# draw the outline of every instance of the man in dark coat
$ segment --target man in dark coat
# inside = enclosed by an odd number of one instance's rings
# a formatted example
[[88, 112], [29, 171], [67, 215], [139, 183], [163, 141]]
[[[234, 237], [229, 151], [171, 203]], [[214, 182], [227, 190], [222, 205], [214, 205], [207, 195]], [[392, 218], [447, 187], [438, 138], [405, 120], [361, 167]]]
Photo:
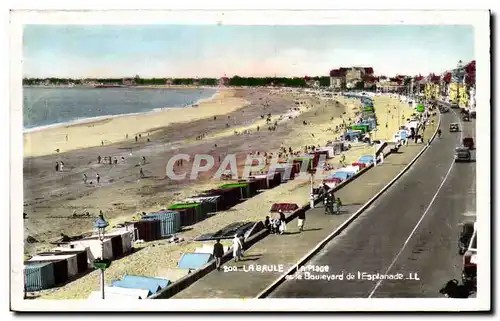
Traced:
[[216, 267], [217, 271], [220, 271], [221, 260], [224, 253], [223, 247], [219, 240], [216, 240], [216, 243], [214, 244], [213, 251], [213, 255], [215, 259]]

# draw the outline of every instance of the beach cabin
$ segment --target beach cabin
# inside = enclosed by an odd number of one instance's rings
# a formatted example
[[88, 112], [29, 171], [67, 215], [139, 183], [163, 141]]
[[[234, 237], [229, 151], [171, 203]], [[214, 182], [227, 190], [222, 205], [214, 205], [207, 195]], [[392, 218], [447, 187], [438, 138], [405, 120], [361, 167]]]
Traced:
[[[183, 269], [178, 268], [174, 269], [169, 269], [163, 272], [160, 272], [158, 278], [166, 279], [173, 283], [191, 273], [191, 269]], [[202, 253], [206, 253], [204, 252], [199, 252]], [[226, 248], [225, 246], [224, 249]]]
[[37, 263], [29, 262], [25, 264], [23, 269], [24, 275], [24, 285], [25, 291], [30, 292], [38, 291], [51, 288], [56, 285], [55, 278], [54, 267], [52, 262], [43, 262]]
[[66, 254], [58, 253], [44, 252], [36, 255], [31, 258], [28, 262], [51, 262], [63, 260], [67, 262], [62, 264], [66, 266], [67, 271], [63, 274], [67, 274], [68, 278], [72, 277], [78, 274], [78, 269], [77, 254]]
[[208, 214], [210, 213], [214, 213], [218, 211], [218, 205], [220, 201], [221, 197], [220, 195], [215, 195], [217, 196], [194, 197], [187, 198], [183, 200], [183, 203], [197, 203], [201, 204], [202, 209], [204, 213]]
[[251, 193], [248, 183], [228, 183], [230, 184], [225, 184], [220, 186], [221, 189], [225, 189], [236, 188], [240, 190], [240, 199], [247, 199], [253, 197], [251, 196], [255, 196]]
[[351, 165], [352, 166], [347, 166], [340, 169], [338, 170], [353, 172], [355, 174], [357, 174], [359, 172], [360, 168], [359, 166]]
[[213, 189], [205, 192], [197, 196], [220, 196], [220, 205], [219, 209], [220, 211], [229, 209], [240, 202], [241, 192], [239, 188], [227, 188], [225, 189], [219, 188]]
[[[117, 301], [142, 299], [139, 295], [132, 292], [130, 294], [126, 294], [107, 292], [105, 289], [105, 300]], [[102, 292], [100, 291], [92, 291], [87, 300], [102, 300]]]
[[366, 163], [358, 162], [354, 162], [353, 161], [352, 166], [356, 166], [357, 167], [361, 170], [365, 168], [367, 165]]
[[88, 255], [88, 259], [91, 265], [96, 258], [109, 259], [113, 259], [113, 253], [111, 240], [109, 238], [103, 240], [103, 246], [101, 246], [101, 241], [98, 239], [85, 239], [74, 241], [69, 244], [73, 245], [77, 249], [89, 249]]
[[162, 238], [167, 237], [179, 232], [182, 228], [181, 221], [181, 216], [179, 212], [173, 211], [159, 211], [161, 212], [148, 213], [141, 218], [144, 220], [156, 220], [160, 222], [160, 234]]
[[125, 275], [122, 280], [122, 281], [133, 282], [139, 283], [150, 284], [153, 286], [159, 285], [160, 289], [166, 288], [171, 283], [170, 280], [162, 278], [151, 277], [145, 276], [129, 275]]
[[145, 299], [151, 295], [153, 294], [148, 290], [146, 289], [127, 288], [121, 287], [105, 286], [105, 294], [116, 294], [127, 295], [137, 297], [140, 299]]
[[133, 243], [133, 231], [125, 229], [121, 229], [117, 230], [111, 231], [106, 234], [106, 237], [112, 238], [113, 252], [114, 257], [118, 257], [117, 253], [121, 253], [119, 256], [127, 254], [132, 251]]
[[161, 222], [158, 220], [144, 219], [140, 219], [142, 220], [135, 222], [136, 234], [137, 232], [136, 239], [138, 240], [142, 240], [146, 242], [149, 242], [161, 239], [162, 238], [161, 233]]
[[[120, 234], [111, 232], [105, 235], [105, 239], [110, 240], [111, 244], [112, 252], [112, 256], [113, 258], [117, 258], [123, 256], [124, 252], [123, 247], [123, 242], [122, 237]], [[87, 237], [86, 240], [100, 240], [98, 235], [94, 235], [93, 236]]]
[[249, 179], [251, 181], [255, 184], [257, 191], [264, 190], [268, 188], [268, 180], [267, 175], [263, 174], [262, 175], [258, 175], [250, 176]]
[[364, 124], [361, 124], [357, 125], [352, 125], [351, 128], [354, 131], [360, 131], [364, 134], [370, 131], [369, 126], [369, 125]]
[[118, 280], [116, 281], [112, 281], [112, 287], [118, 288], [133, 289], [146, 290], [150, 293], [152, 293], [149, 295], [155, 294], [161, 290], [161, 288], [158, 284], [154, 283], [144, 282], [140, 282], [129, 280]]
[[271, 167], [270, 171], [273, 171], [280, 174], [281, 182], [286, 182], [295, 178], [295, 176], [300, 170], [300, 168], [298, 164], [292, 164], [285, 162], [281, 163], [275, 164]]
[[293, 203], [274, 203], [271, 207], [270, 211], [271, 213], [275, 212], [279, 212], [280, 210], [286, 213], [288, 212], [292, 212], [300, 208], [299, 207], [297, 204]]
[[212, 254], [204, 253], [184, 253], [178, 263], [177, 267], [181, 269], [186, 269], [195, 270], [200, 268], [212, 260]]
[[327, 156], [328, 159], [333, 158], [335, 155], [335, 150], [334, 146], [325, 146], [316, 150], [316, 151], [321, 152], [325, 152]]
[[[179, 203], [172, 205], [168, 207], [168, 210], [174, 211], [179, 210], [184, 210], [186, 214], [183, 214], [189, 216], [189, 220], [193, 220], [191, 225], [201, 221], [206, 218], [206, 213], [204, 212], [202, 207], [200, 203], [196, 203], [192, 202], [194, 203]], [[183, 221], [182, 215], [181, 217], [181, 224], [186, 222], [187, 221]], [[188, 225], [184, 225], [182, 226], [186, 226]]]
[[337, 171], [333, 174], [332, 178], [338, 178], [344, 181], [348, 179], [354, 175], [352, 172]]
[[88, 248], [81, 250], [77, 250], [73, 248], [67, 247], [58, 247], [51, 249], [51, 251], [55, 255], [60, 254], [64, 255], [75, 254], [77, 258], [77, 265], [78, 273], [82, 273], [88, 270], [90, 266], [90, 262], [88, 260], [88, 256], [89, 250]]
[[358, 162], [367, 164], [368, 165], [374, 163], [375, 157], [374, 159], [374, 155], [362, 155], [358, 160]]
[[343, 139], [347, 141], [353, 141], [360, 140], [363, 134], [362, 131], [356, 130], [349, 130], [343, 135]]
[[[211, 256], [213, 253], [213, 243], [209, 243], [207, 244], [203, 244], [202, 247], [199, 247], [195, 249], [194, 253], [210, 254]], [[228, 251], [230, 247], [228, 246], [223, 246], [223, 250], [225, 254]]]

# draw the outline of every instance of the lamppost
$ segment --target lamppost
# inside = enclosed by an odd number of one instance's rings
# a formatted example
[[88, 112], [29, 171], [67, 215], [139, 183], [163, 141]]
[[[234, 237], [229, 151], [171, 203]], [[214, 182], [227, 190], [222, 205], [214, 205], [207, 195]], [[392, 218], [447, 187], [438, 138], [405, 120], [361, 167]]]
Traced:
[[312, 163], [311, 166], [310, 170], [309, 168], [310, 178], [310, 208], [313, 209], [314, 209], [314, 175], [315, 171], [312, 167]]
[[110, 260], [104, 258], [104, 247], [105, 229], [109, 224], [104, 218], [102, 211], [96, 221], [95, 226], [98, 231], [98, 236], [101, 243], [101, 258], [97, 258], [94, 262], [94, 267], [101, 270], [101, 285], [102, 299], [105, 300], [105, 279], [104, 270], [110, 266]]

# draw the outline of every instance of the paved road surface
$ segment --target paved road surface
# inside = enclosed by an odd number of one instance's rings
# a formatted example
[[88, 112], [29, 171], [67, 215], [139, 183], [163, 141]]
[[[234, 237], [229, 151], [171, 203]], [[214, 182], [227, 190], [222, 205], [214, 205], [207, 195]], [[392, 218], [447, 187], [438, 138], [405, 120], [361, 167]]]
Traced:
[[[475, 212], [475, 162], [453, 164], [453, 150], [460, 142], [462, 136], [475, 135], [474, 120], [470, 123], [464, 123], [462, 133], [448, 133], [449, 122], [459, 122], [455, 113], [451, 112], [442, 115], [441, 126], [443, 133], [441, 139], [436, 139], [415, 165], [340, 236], [335, 239], [320, 252], [309, 264], [328, 265], [332, 274], [355, 273], [356, 279], [350, 281], [302, 280], [288, 280], [269, 296], [277, 298], [392, 297], [442, 297], [438, 291], [446, 281], [455, 278], [460, 279], [461, 258], [458, 254], [458, 242], [459, 223], [471, 218], [469, 212]], [[357, 278], [358, 272], [396, 275], [400, 273], [406, 278], [418, 276], [419, 280], [386, 280], [382, 282]]]

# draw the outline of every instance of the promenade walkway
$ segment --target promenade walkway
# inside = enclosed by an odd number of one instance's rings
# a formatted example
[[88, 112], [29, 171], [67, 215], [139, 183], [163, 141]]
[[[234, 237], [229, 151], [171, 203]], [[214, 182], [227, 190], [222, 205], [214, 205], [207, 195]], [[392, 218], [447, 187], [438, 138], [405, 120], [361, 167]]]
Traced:
[[[281, 235], [269, 235], [246, 251], [243, 260], [237, 263], [231, 261], [222, 266], [221, 271], [213, 271], [173, 297], [173, 299], [200, 298], [254, 298], [271, 284], [281, 275], [287, 271], [326, 237], [342, 224], [354, 213], [394, 178], [420, 151], [423, 145], [411, 143], [401, 148], [399, 153], [393, 154], [386, 158], [383, 164], [371, 169], [352, 182], [336, 192], [336, 197], [340, 197], [344, 205], [342, 213], [338, 215], [325, 215], [323, 206], [307, 211], [304, 231], [299, 234], [296, 219], [287, 224], [287, 234]], [[257, 267], [274, 267], [274, 271], [257, 271]]]

